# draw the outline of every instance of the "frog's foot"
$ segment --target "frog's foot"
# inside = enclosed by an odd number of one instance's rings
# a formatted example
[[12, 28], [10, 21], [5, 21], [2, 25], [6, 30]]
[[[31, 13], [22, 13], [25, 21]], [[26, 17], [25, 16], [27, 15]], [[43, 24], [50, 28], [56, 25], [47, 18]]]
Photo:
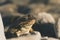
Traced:
[[21, 35], [21, 31], [17, 31], [16, 34], [17, 38], [18, 37]]
[[17, 37], [29, 35], [28, 34], [27, 32], [17, 31], [16, 34]]
[[33, 35], [37, 34], [33, 31], [30, 31], [31, 36], [32, 35]]

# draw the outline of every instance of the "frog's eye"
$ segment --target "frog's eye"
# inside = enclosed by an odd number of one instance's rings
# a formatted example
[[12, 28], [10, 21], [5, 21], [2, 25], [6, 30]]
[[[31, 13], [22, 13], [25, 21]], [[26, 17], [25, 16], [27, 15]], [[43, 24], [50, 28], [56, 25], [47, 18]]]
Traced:
[[29, 19], [27, 18], [22, 18], [22, 21], [27, 21]]
[[23, 18], [25, 20], [28, 18]]

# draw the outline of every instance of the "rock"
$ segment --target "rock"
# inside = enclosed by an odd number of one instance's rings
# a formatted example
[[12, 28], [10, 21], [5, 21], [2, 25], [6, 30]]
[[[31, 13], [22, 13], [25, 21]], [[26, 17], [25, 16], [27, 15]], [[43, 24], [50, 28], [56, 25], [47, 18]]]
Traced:
[[11, 0], [14, 4], [21, 5], [28, 5], [30, 0]]
[[41, 34], [40, 33], [35, 31], [35, 34], [30, 34], [32, 35], [28, 34], [28, 35], [15, 38], [7, 39], [8, 40], [40, 40], [41, 38]]
[[46, 40], [58, 40], [60, 39], [53, 38], [49, 38]]
[[[55, 37], [56, 35], [55, 35], [55, 27], [54, 28], [55, 20], [51, 14], [44, 12], [37, 13], [36, 15], [34, 14], [36, 16], [36, 19], [40, 20], [38, 21], [39, 23], [38, 24], [37, 23], [33, 25], [33, 29], [42, 33], [41, 34], [43, 36]], [[37, 16], [36, 15], [37, 15]]]
[[40, 40], [58, 40], [60, 39], [49, 37], [42, 37], [42, 39]]
[[60, 0], [49, 0], [49, 3], [54, 4], [60, 4]]
[[57, 24], [57, 28], [56, 26], [57, 30], [56, 28], [57, 32], [56, 33], [58, 38], [60, 38], [60, 18], [59, 17]]
[[7, 0], [0, 0], [0, 3], [3, 3]]
[[[53, 16], [49, 13], [45, 12], [40, 12], [40, 10], [38, 8], [35, 12], [35, 13], [31, 13], [31, 14], [36, 20], [36, 21], [40, 22], [39, 21], [42, 23], [50, 23], [55, 24], [55, 20]], [[37, 11], [38, 12], [36, 12], [36, 11]], [[51, 19], [51, 20], [50, 21], [50, 19]]]
[[1, 14], [0, 15], [0, 40], [7, 40], [5, 38], [4, 29], [2, 21]]
[[42, 3], [46, 5], [46, 3], [47, 5], [49, 0], [30, 0], [30, 3], [33, 4], [42, 4]]
[[[40, 13], [37, 15], [40, 16], [41, 23], [50, 23], [55, 24], [55, 20], [51, 14], [44, 12]], [[50, 21], [50, 19], [51, 19], [51, 20]]]

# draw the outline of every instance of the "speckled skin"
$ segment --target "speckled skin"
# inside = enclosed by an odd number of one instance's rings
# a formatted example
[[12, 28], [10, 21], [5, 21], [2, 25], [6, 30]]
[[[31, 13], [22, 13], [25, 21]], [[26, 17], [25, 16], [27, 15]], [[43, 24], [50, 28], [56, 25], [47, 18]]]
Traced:
[[[27, 34], [28, 33], [33, 32], [33, 31], [32, 27], [35, 22], [35, 19], [33, 18], [28, 17], [25, 21], [25, 19], [22, 21], [23, 18], [19, 19], [21, 18], [16, 18], [18, 19], [15, 23], [11, 24], [14, 26], [11, 26], [8, 30], [9, 33], [14, 34], [18, 37], [23, 34]], [[26, 18], [26, 17], [25, 16], [25, 18]]]
[[25, 33], [33, 32], [33, 31], [32, 27], [35, 22], [35, 21], [36, 20], [32, 19], [30, 20], [29, 20], [25, 22], [20, 23], [19, 25], [21, 25], [20, 31], [19, 29], [16, 33], [17, 35], [18, 36]]

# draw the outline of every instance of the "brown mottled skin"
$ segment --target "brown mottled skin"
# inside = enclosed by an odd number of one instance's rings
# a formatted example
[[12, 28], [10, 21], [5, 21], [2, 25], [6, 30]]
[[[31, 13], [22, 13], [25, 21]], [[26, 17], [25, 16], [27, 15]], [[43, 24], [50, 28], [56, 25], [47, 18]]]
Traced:
[[[23, 21], [21, 19], [17, 20], [17, 23], [13, 23], [18, 25], [13, 26], [10, 28], [9, 28], [8, 32], [11, 32], [9, 33], [14, 34], [18, 37], [23, 34], [27, 34], [28, 33], [33, 32], [33, 31], [32, 27], [35, 22], [35, 19], [30, 17], [28, 17], [27, 20]], [[12, 23], [12, 25], [13, 25], [13, 24]]]
[[32, 27], [35, 22], [35, 19], [30, 19], [32, 20], [29, 20], [25, 22], [20, 23], [19, 26], [21, 23], [21, 29], [16, 32], [17, 36], [19, 36], [21, 34], [32, 32], [33, 32], [33, 31]]

